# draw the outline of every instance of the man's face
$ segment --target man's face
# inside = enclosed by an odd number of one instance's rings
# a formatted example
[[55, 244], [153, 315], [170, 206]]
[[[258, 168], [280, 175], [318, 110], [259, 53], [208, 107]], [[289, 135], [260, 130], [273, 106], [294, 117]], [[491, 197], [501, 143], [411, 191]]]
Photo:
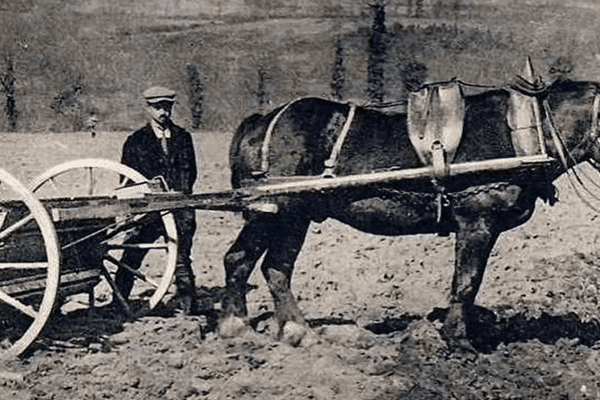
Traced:
[[151, 116], [151, 118], [161, 125], [165, 125], [167, 123], [171, 116], [172, 111], [173, 103], [169, 102], [161, 102], [157, 103], [149, 104], [147, 108]]

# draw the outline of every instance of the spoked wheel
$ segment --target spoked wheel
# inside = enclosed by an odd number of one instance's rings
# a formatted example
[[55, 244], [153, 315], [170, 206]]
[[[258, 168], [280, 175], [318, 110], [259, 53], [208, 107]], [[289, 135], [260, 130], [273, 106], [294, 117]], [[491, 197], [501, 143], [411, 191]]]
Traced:
[[22, 353], [36, 338], [44, 327], [53, 309], [59, 283], [59, 248], [57, 236], [54, 226], [45, 208], [26, 187], [5, 171], [0, 170], [0, 359], [13, 358]]
[[[65, 268], [75, 271], [72, 281], [76, 282], [80, 280], [80, 270], [99, 271], [104, 279], [94, 288], [92, 301], [101, 306], [111, 301], [123, 307], [124, 311], [132, 316], [154, 308], [168, 291], [175, 272], [177, 255], [177, 232], [173, 216], [169, 211], [160, 213], [138, 214], [125, 217], [91, 220], [62, 221], [57, 226], [58, 235], [63, 256], [63, 276], [66, 272]], [[29, 188], [37, 197], [50, 202], [64, 203], [76, 198], [80, 200], [86, 198], [111, 197], [115, 195], [115, 189], [122, 187], [125, 182], [141, 183], [146, 181], [145, 177], [136, 171], [122, 164], [102, 159], [84, 159], [65, 163], [50, 169], [32, 181]], [[133, 286], [129, 295], [122, 293], [115, 284], [115, 276], [118, 269], [127, 270], [133, 277]], [[127, 265], [133, 252], [142, 262], [138, 265]], [[149, 235], [139, 235], [150, 231], [159, 233]], [[61, 281], [61, 293], [64, 285]]]

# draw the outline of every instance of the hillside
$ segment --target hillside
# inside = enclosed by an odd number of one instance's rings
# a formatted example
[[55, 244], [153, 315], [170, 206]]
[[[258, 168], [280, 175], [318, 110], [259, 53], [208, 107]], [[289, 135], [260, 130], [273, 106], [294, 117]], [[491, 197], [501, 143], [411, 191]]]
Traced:
[[[197, 121], [203, 128], [231, 130], [246, 116], [300, 96], [313, 95], [331, 97], [332, 72], [337, 45], [344, 59], [343, 99], [366, 99], [368, 43], [372, 18], [367, 2], [274, 0], [202, 1], [183, 0], [165, 3], [157, 0], [115, 2], [107, 0], [73, 0], [69, 2], [24, 0], [16, 7], [0, 6], [0, 17], [5, 33], [0, 41], [0, 70], [5, 90], [0, 99], [0, 106], [4, 111], [0, 123], [0, 131], [11, 130], [6, 104], [11, 85], [16, 107], [16, 129], [22, 132], [82, 130], [89, 116], [95, 114], [102, 130], [129, 130], [143, 122], [144, 112], [138, 95], [150, 84], [163, 84], [180, 92], [176, 118], [188, 127], [192, 127], [191, 100], [201, 104]], [[548, 80], [553, 78], [546, 73], [558, 59], [575, 77], [593, 80], [598, 76], [600, 52], [598, 7], [592, 1], [546, 2], [488, 0], [443, 2], [424, 0], [422, 10], [416, 10], [415, 1], [391, 1], [386, 8], [387, 50], [385, 61], [385, 100], [397, 100], [406, 95], [403, 78], [413, 65], [425, 66], [428, 81], [446, 80], [455, 77], [474, 83], [500, 85], [521, 70], [526, 56], [531, 56], [538, 71]]]

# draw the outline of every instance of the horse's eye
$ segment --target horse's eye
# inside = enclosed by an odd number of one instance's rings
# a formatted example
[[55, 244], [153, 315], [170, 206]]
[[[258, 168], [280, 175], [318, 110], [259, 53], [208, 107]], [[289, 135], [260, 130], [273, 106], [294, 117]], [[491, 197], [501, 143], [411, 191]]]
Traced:
[[552, 74], [556, 72], [555, 68], [553, 67], [551, 68], [550, 68], [549, 72]]

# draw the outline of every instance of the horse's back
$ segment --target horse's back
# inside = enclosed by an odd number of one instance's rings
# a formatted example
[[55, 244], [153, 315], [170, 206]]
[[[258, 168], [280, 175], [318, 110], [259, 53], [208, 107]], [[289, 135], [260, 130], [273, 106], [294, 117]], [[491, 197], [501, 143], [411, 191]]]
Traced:
[[[334, 173], [340, 176], [370, 172], [376, 170], [390, 168], [407, 168], [420, 166], [418, 157], [408, 138], [406, 114], [389, 114], [363, 107], [356, 107], [347, 134], [340, 139], [352, 105], [318, 98], [304, 98], [289, 104], [285, 109], [280, 108], [265, 116], [253, 115], [242, 122], [235, 134], [230, 151], [230, 161], [234, 186], [239, 186], [242, 180], [254, 173], [266, 173], [270, 176], [316, 176], [322, 174], [325, 169], [325, 161], [331, 157], [335, 146], [341, 146], [341, 151], [335, 160]], [[275, 122], [270, 130], [269, 126], [276, 117]]]

